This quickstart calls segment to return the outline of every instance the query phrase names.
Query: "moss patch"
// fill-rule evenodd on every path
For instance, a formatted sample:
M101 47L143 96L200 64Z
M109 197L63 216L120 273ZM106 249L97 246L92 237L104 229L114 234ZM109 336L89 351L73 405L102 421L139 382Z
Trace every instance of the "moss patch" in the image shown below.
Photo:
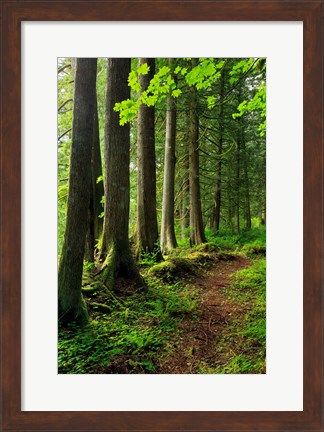
M207 266L217 261L217 257L213 254L205 252L200 252L196 250L189 253L191 254L186 255L186 259L188 259L194 263L198 265Z
M197 265L192 261L188 259L182 258L169 258L169 259L150 268L149 275L159 278L164 281L169 282L173 282L184 277L193 275L197 274Z
M242 252L248 256L252 256L250 257L257 256L265 256L266 254L266 248L265 246L256 244L257 245L249 245L245 246L242 248Z
M232 261L236 259L236 256L232 254L228 253L221 252L223 253L218 253L216 256L218 260L223 261Z
M216 244L212 242L207 242L209 243L204 243L196 246L195 249L195 251L204 252L218 252L220 249L220 247L216 245Z

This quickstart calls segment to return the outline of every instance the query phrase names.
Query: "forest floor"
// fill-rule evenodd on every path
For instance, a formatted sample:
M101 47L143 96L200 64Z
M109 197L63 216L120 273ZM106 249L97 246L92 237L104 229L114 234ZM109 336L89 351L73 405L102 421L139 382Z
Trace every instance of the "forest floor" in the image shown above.
M65 328L59 328L58 347L58 372L64 374L238 374L246 373L255 374L266 373L266 279L265 232L259 229L237 236L219 237L212 241L192 248L180 247L158 265L149 256L143 257L139 264L140 270L147 284L147 290L111 290L96 277L93 264L85 263L82 292L89 312L89 324L85 327L77 327L72 324Z
M232 282L231 275L240 270L248 268L251 264L251 259L239 255L235 255L232 260L221 261L205 272L205 274L191 281L191 285L197 289L200 300L196 310L196 320L189 317L182 322L180 328L182 333L174 348L174 352L160 363L160 367L157 373L178 374L188 374L201 373L202 368L208 368L208 364L215 365L215 359L218 355L217 350L220 341L225 338L228 332L239 317L244 317L248 307L238 299L229 302L227 290L231 287ZM235 340L226 348L236 356ZM227 356L223 356L225 365ZM218 361L220 367L222 364L222 360Z

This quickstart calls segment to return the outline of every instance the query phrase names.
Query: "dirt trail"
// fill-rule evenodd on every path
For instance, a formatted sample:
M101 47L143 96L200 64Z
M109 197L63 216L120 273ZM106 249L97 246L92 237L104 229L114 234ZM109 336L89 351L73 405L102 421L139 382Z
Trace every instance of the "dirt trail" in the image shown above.
M176 345L173 356L163 360L160 365L158 373L179 374L193 374L201 371L201 364L213 366L215 361L217 341L220 339L225 328L230 325L233 319L239 314L245 313L242 307L235 303L228 303L224 288L230 287L230 275L237 271L250 266L250 260L241 256L235 256L235 259L231 261L220 261L203 276L192 281L191 284L199 290L201 303L198 307L198 319L189 318L183 321L181 328L183 332Z

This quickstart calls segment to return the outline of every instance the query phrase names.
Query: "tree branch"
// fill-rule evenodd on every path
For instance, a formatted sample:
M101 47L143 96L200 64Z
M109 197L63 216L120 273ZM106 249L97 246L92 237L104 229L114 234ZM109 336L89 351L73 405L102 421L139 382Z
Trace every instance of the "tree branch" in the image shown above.
M58 74L62 72L67 68L71 67L71 64L66 64L68 65L65 65L58 69Z
M69 129L63 133L63 134L58 137L58 141L59 141L68 133L73 129L71 128Z
M59 111L68 103L73 101L73 99L71 98L67 100L58 108L58 112Z

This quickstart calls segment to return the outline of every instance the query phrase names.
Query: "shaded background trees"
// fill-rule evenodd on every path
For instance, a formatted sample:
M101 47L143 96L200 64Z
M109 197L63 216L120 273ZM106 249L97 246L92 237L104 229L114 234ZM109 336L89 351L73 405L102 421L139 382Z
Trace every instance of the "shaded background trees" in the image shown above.
M211 235L220 235L225 232L240 232L265 223L265 84L266 76L264 59L98 59L96 95L91 94L88 109L92 110L92 124L82 125L82 136L91 152L82 161L88 168L86 175L78 180L78 200L82 200L78 260L93 261L105 280L113 286L117 277L134 279L137 285L143 285L134 257L140 261L148 257L158 261L164 255L172 253L172 249L206 242ZM59 128L58 135L59 157L59 248L62 263L67 260L65 244L69 236L69 204L66 196L73 193L73 179L77 170L72 162L73 154L73 137L78 136L76 94L73 99L74 59L60 59L58 67L59 87ZM75 87L78 81L79 59L76 63ZM129 237L136 240L133 252L129 243ZM78 272L79 295L82 281ZM82 188L86 182L88 186L87 191ZM72 107L74 118L72 127ZM74 260L73 252L69 259Z

